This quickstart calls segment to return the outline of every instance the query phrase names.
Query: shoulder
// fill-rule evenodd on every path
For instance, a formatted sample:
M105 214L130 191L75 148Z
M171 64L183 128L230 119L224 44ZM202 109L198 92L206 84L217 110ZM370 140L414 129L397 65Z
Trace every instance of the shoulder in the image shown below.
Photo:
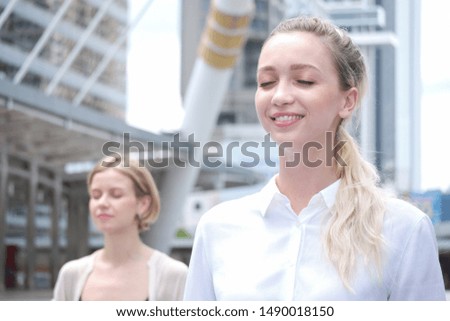
M384 227L384 235L394 239L407 241L412 235L427 234L434 235L434 230L429 216L409 202L399 199L393 198L389 198L386 203L386 211Z
M58 277L54 289L53 300L78 300L80 294L79 291L86 277L89 273L92 268L93 264L93 255L89 255L84 257L66 262L61 268L59 272Z
M396 198L388 198L386 202L386 212L387 216L386 216L388 220L399 221L405 224L410 224L414 225L418 222L422 220L427 220L428 216L422 211L418 208L410 203L404 200Z
M67 262L61 267L60 274L64 276L68 276L70 275L77 276L80 274L84 273L86 270L91 268L93 263L93 256L92 254L78 259L72 260Z
M155 249L149 262L149 265L157 268L160 272L165 274L169 277L174 277L179 276L183 277L187 274L188 268L186 264L169 256L166 254L156 250Z

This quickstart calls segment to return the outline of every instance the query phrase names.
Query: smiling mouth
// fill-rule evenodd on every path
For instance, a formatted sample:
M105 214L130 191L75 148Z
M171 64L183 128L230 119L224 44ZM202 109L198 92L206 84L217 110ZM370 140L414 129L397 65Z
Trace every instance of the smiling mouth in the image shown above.
M272 121L285 122L293 121L296 120L301 119L305 116L297 115L281 115L283 116L270 117Z

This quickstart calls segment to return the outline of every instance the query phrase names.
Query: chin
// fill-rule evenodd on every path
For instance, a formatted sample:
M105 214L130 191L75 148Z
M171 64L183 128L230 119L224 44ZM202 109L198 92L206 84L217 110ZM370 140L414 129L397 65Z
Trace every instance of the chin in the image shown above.
M277 143L278 146L282 145L286 147L290 147L299 146L299 138L297 134L289 133L281 133L277 132L273 133L273 131L270 135L272 140Z

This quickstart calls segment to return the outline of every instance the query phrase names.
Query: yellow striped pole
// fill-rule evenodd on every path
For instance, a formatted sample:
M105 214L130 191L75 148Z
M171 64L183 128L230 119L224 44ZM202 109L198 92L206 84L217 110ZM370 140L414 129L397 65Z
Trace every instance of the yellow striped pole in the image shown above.
M232 74L233 68L245 43L249 25L253 16L254 4L253 0L215 0L211 5L210 10L198 52L198 56L194 66L186 92L184 101L185 115L180 134L185 142L192 133L196 142L200 142L201 147L205 144L212 134ZM175 234L177 223L182 217L186 198L194 186L201 168L187 164L187 167L174 167L169 169L161 182L161 215L150 233L146 234L145 239L151 246L168 253ZM194 159L201 163L203 159L201 153L203 148L197 148L194 152Z

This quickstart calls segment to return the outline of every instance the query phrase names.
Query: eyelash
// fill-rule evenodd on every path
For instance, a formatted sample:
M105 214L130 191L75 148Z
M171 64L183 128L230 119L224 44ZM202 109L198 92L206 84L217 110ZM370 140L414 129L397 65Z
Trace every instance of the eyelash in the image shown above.
M123 195L121 193L117 194L118 193L113 193L110 195L114 198L121 198ZM94 194L90 196L90 197L94 199L97 199L101 198L102 195L100 194Z
M309 86L314 84L315 83L311 81L301 80L297 80L297 83L304 85L305 85Z
M314 84L314 82L312 81L300 80L295 81L299 84L307 86L310 86ZM259 84L259 87L263 88L269 86L275 82L273 81L269 81L271 82L266 82Z
M270 82L266 82L259 84L259 87L263 88L269 86L275 82L272 81Z

